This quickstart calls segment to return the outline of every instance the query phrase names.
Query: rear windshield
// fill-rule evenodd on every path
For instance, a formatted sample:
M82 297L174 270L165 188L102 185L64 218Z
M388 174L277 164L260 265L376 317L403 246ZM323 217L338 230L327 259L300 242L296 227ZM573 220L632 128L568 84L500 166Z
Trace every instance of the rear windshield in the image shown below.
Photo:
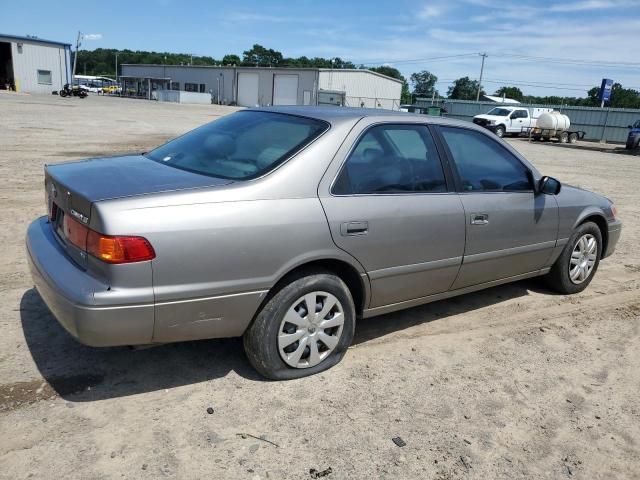
M255 111L241 111L224 117L196 129L149 152L146 156L155 161L177 168L201 174L235 180L245 180L258 177L270 171L300 150L328 129L329 125L322 121L278 113Z

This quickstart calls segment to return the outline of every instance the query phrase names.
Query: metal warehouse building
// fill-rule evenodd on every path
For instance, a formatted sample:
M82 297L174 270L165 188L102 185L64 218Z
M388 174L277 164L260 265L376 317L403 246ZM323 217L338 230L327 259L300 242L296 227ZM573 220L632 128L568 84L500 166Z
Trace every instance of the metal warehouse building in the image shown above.
M343 69L247 67L179 66L157 65L123 64L121 79L125 94L170 101L181 101L206 103L210 100L216 103L247 106L290 105L310 105L327 104L358 107L399 109L402 81L367 70ZM171 92L189 92L185 94L166 95Z
M65 83L71 83L71 65L70 44L29 37L24 37L0 34L0 89L10 89L20 92L49 94L54 90L60 90Z

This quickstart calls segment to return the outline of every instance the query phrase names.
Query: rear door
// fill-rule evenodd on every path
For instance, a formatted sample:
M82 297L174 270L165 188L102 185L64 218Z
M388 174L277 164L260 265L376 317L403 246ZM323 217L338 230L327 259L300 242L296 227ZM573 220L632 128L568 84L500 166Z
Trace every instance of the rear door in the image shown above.
M457 289L492 281L537 272L546 264L556 243L558 224L558 207L554 196L534 194L533 177L527 166L492 136L478 131L460 127L440 126L439 131L450 156L466 218L466 244L463 263L453 288Z
M445 291L450 288L458 272L463 254L465 230L463 209L457 194L451 190L432 135L426 126L418 124L384 123L357 126L339 150L334 163L320 185L319 193L335 243L356 258L366 269L371 281L372 297L369 307L373 308L427 296Z

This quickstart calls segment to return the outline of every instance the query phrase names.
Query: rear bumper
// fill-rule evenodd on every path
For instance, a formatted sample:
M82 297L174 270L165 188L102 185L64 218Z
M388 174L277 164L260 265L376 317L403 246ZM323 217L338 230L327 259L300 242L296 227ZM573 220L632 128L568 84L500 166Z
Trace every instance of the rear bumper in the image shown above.
M615 249L621 235L622 227L622 222L616 219L614 222L609 223L608 228L608 236L607 247L605 252L603 252L602 258L606 258L614 253Z
M147 344L152 342L154 319L154 304L127 304L126 299L120 298L121 305L97 305L95 293L108 291L110 287L77 266L64 252L55 238L45 216L33 222L27 230L26 242L30 272L35 286L48 308L61 325L78 341L89 346L107 346Z

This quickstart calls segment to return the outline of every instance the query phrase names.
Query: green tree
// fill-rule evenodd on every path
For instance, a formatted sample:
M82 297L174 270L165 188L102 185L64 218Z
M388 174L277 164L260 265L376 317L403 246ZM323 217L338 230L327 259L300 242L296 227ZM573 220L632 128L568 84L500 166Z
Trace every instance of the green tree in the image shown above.
M283 57L281 52L266 48L258 44L254 44L252 48L243 52L242 64L248 66L270 66L275 67L282 63Z
M496 96L500 96L500 97L504 96L507 98L513 99L521 102L524 96L522 91L518 87L512 86L511 87L507 86L503 86L497 90L494 94Z
M448 89L447 96L452 99L471 100L475 100L479 86L479 82L476 80L471 80L467 75L454 81L452 85ZM481 96L485 94L484 90L480 88L480 94Z
M221 63L224 65L238 65L242 62L239 56L234 54L226 54L222 59Z
M411 84L413 85L413 95L423 97L431 97L434 95L439 96L438 92L435 88L435 84L437 83L437 76L428 71L424 70L419 72L413 73L410 77Z
M616 108L640 108L640 92L630 88L624 88L620 83L614 83L612 87L610 102L610 106Z
M401 100L400 100L402 104L412 103L412 99L408 83L406 79L399 70L393 67L384 65L382 66L369 68L369 70L385 75L392 78L395 78L402 81Z

